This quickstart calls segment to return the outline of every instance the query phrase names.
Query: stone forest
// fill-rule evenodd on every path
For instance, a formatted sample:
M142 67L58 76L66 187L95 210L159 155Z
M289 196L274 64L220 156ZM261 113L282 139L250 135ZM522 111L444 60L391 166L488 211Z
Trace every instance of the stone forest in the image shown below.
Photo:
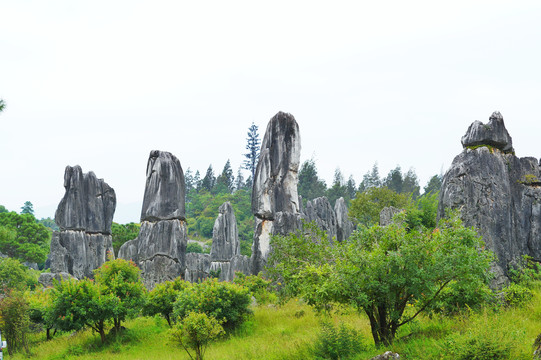
M46 289L52 289L52 312L32 310L51 338L50 331L91 328L102 336L94 358L116 358L109 347L120 342L107 337L104 328L109 320L88 323L83 320L91 312L87 309L79 327L65 325L65 318L75 319L74 309L62 314L59 295L78 282L89 288L70 299L72 306L92 285L105 281L108 261L131 261L141 285L116 295L120 301L131 292L149 293L148 299L129 306L147 316L162 316L174 330L172 334L189 356L192 348L200 360L206 347L226 330L228 338L211 349L212 358L370 359L525 359L540 356L541 337L531 338L541 331L541 326L516 331L519 311L541 320L538 289L541 278L541 186L540 160L532 157L517 157L502 115L494 111L487 122L473 121L461 139L463 149L441 179L441 187L434 200L434 224L428 227L420 215L415 219L411 196L377 210L379 224L370 227L352 213L353 204L368 193L375 209L385 201L384 194L369 188L353 200L340 197L333 203L325 196L303 200L298 191L301 145L300 128L292 114L279 112L268 122L251 186L251 211L254 223L251 255L242 255L238 223L232 203L225 201L216 212L209 253L188 252L188 220L186 208L186 182L181 160L168 151L150 150L138 236L121 244L115 256L111 229L117 200L114 188L91 171L85 173L79 165L65 167L64 177L65 193L57 208L54 220L59 229L52 233L48 258L38 282ZM236 339L248 338L247 343L271 343L280 337L296 339L294 344L281 345L256 355L247 349L242 356L227 347ZM123 314L117 304L110 316L116 335L123 330L121 324L135 317L125 330L135 335L133 328L147 328L152 321L139 319L127 309ZM263 326L261 316L279 319L280 331L259 340L254 337ZM209 335L205 343L195 343L187 328L197 316L204 316L194 333ZM207 302L236 292L244 294L209 308L202 310ZM215 310L228 307L245 309L235 317L230 313L218 318ZM294 337L312 328L323 329L316 335L307 335L310 341ZM164 358L162 339L153 338L160 346L151 358ZM151 302L169 291L170 296L157 305ZM212 293L219 285L239 287L224 289L222 294ZM271 355L287 345L287 355ZM200 312L187 312L187 303L198 308ZM494 314L502 314L503 320L491 320ZM188 301L190 292L200 297ZM341 318L339 326L329 316ZM61 358L73 358L65 351ZM295 331L286 327L297 323ZM77 345L89 349L88 342ZM139 354L129 358L148 358ZM105 291L113 286L105 283Z

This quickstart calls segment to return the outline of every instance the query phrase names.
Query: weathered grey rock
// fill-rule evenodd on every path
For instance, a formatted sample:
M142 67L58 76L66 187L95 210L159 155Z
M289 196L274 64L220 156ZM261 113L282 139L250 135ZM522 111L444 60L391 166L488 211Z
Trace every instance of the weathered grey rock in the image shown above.
M507 131L504 124L503 117L497 110L490 116L488 124L484 124L480 121L476 121L471 124L466 133L461 140L463 147L485 145L489 145L499 149L505 152L512 152L513 150L511 137Z
M53 232L51 243L50 251L51 264L50 269L52 273L68 273L79 279L86 277L93 278L93 271L101 266L107 259L107 255L113 253L112 240L111 235L89 233L82 231L68 230Z
M185 186L184 177L180 163L176 157L168 152L156 151L151 151L147 166L147 178L141 218L141 227L137 238L122 245L119 251L119 257L125 259L134 261L141 270L141 276L145 285L149 290L159 283L174 279L185 274L186 266L187 227L185 220Z
M168 152L153 150L150 154L147 166L146 184L141 217L141 221L148 221L169 220L176 219L185 220L185 181L183 171L179 161L175 156Z
M93 172L83 174L82 170L80 166L67 166L65 170L64 180L65 194L58 207L55 214L55 221L61 230L82 230L91 233L95 233L110 234L112 222L116 205L116 196L114 190L106 183L102 179L98 179Z
M482 237L488 248L494 251L497 257L494 272L499 275L495 284L502 284L510 265L524 255L528 255L539 261L541 257L541 187L539 162L534 158L518 158L514 154L484 147L474 149L465 148L454 160L450 168L444 176L439 200L438 217L442 217L447 209L460 209L462 219L465 225L475 227ZM504 127L501 133L507 133ZM499 126L503 126L503 119Z
M210 272L211 268L211 263L210 254L187 253L186 256L186 267L184 275L184 280L192 282L199 282L209 277Z
M354 226L348 215L348 210L343 197L336 200L334 211L336 216L337 228L337 233L336 237L339 242L347 240L351 235L354 229Z
M327 197L323 196L325 197L320 197L307 202L304 212L307 222L314 222L318 227L326 233L330 241L336 240L337 232L337 221L335 213Z
M386 207L381 210L380 212L380 216L379 225L382 226L386 226L390 225L393 221L393 217L404 210L390 206L391 207Z
M394 353L390 351L386 351L385 353L378 355L370 359L371 360L395 360L400 359L400 355L398 353Z
M293 116L287 113L279 112L269 122L262 143L258 164L254 178L252 197L252 211L256 217L255 222L254 241L252 247L252 255L250 259L250 272L256 274L263 270L270 248L270 237L274 234L280 234L284 235L299 228L301 223L300 205L297 189L301 145L298 125Z
M210 254L212 261L229 261L232 257L240 254L240 243L238 237L238 232L236 218L230 202L226 202L220 206L218 218L216 219L213 230L213 239Z
M21 264L27 267L27 268L35 270L39 270L38 264L34 262L24 262Z
M269 122L262 142L259 159L253 183L252 202L252 211L258 218L272 220L275 213L282 212L299 213L299 199L297 188L301 145L298 125L293 116L287 113L279 112Z
M184 274L186 265L187 227L185 222L181 220L161 220L163 221L151 222L145 221L141 223L141 228L137 238L122 245L119 251L119 258L133 260L141 270L141 276L145 285L148 289L152 289L157 284L166 281L172 280Z
M41 273L39 277L38 282L45 287L53 287L54 285L54 280L58 281L58 282L69 279L74 277L70 274L65 272L60 272L62 273Z

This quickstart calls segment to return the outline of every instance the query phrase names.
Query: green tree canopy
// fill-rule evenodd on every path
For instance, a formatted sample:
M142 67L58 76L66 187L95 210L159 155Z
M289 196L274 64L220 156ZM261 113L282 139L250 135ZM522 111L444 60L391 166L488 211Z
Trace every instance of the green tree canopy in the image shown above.
M383 227L377 225L367 228L362 228L353 233L348 242L332 244L324 234L307 230L286 236L274 236L271 241L273 250L266 269L275 280L283 282L282 296L300 296L317 309L327 309L334 303L351 305L368 316L374 341L378 345L391 345L399 327L412 321L433 302L451 282L459 282L468 286L475 286L487 282L489 265L494 256L485 249L475 230L463 227L456 213L450 218L443 221L438 229L433 231L406 230L406 226L396 223ZM412 310L407 310L409 304Z
M260 149L260 141L258 131L258 127L252 122L247 134L247 142L246 149L248 152L244 154L245 159L244 164L245 169L249 170L251 175L252 180L255 176L255 173L259 157Z
M361 193L362 192L357 193L356 198L352 200L349 210L349 215L352 220L366 227L376 224L379 224L379 217L380 213L383 208L392 206L401 209L408 209L412 207L413 203L410 196L406 194L400 194L386 187L371 187Z
M327 187L325 181L320 179L318 175L314 159L311 159L304 162L301 166L298 176L298 193L302 198L304 203L309 200L319 197L324 196L326 192Z
M49 250L51 235L51 231L43 225L37 222L33 215L29 214L18 214L13 211L8 213L0 213L0 252L23 261L42 263L45 261Z
M216 185L215 193L232 193L234 189L234 180L233 171L231 167L230 160L228 159L223 169L221 174L217 177L216 181Z
M34 212L33 205L30 201L26 201L22 207L21 208L21 214L29 214L34 215Z

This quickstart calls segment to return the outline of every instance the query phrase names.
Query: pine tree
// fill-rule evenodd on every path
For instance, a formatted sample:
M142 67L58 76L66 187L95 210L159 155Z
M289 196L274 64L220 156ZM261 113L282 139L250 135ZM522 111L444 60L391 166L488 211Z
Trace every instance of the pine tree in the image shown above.
M29 214L34 215L34 212L33 205L30 201L26 201L21 209L21 214Z
M6 106L6 105L3 99L0 99L0 113L3 112Z
M235 189L238 190L243 189L245 186L244 178L242 172L242 166L239 166L239 167L236 178L235 185Z
M251 178L254 179L258 160L260 151L260 143L258 131L258 127L252 121L252 124L249 128L247 135L247 142L246 149L249 153L245 153L246 160L244 161L244 165L245 169L249 170L251 174Z
M212 165L209 165L208 169L207 169L205 177L203 178L201 182L201 186L202 188L208 190L206 191L212 192L215 186L216 182L216 178L213 170Z
M382 186L382 182L380 178L378 166L377 161L373 166L371 172L367 172L363 177L363 179L360 185L359 186L359 192L364 192L364 191L374 187L380 187Z
M234 188L234 179L233 172L231 166L229 158L224 167L222 172L216 180L216 193L231 193Z

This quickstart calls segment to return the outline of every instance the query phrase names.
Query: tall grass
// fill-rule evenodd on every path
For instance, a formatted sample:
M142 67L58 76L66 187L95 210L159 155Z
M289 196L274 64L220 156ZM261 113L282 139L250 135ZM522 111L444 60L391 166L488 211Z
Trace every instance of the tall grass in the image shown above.
M336 325L342 322L361 333L364 351L360 352L354 359L364 360L388 350L399 353L402 359L424 360L469 358L464 348L477 346L481 349L490 349L493 345L497 346L494 351L503 356L499 358L518 360L532 358L532 345L536 337L541 331L541 288L535 288L532 301L520 307L500 308L486 308L479 312L467 311L453 317L435 316L431 318L422 316L416 321L402 327L394 344L388 348L376 349L372 341L369 323L366 318L353 311L333 316L330 320ZM210 345L206 353L206 359L241 360L245 359L280 360L314 359L313 347L321 330L321 321L308 306L293 301L283 306L263 305L254 308L254 316L239 328L222 339ZM153 318L143 317L126 322L126 330L117 336L109 335L105 344L101 345L98 335L88 330L74 334L63 334L47 342L44 334L36 334L31 340L31 359L100 359L129 360L146 359L151 360L188 359L187 354L169 340L167 323L159 317ZM26 359L22 353L5 359Z

